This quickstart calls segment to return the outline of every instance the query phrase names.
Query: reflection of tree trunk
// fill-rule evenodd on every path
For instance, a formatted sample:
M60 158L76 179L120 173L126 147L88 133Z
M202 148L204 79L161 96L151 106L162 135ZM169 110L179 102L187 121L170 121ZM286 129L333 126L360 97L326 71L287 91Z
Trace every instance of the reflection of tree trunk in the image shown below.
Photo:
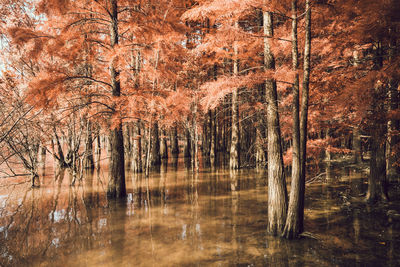
M112 255L112 264L115 266L124 266L124 257L123 259L125 245L126 235L125 224L126 226L126 220L127 206L126 201L113 201L110 203L110 211L109 222L110 236L111 236L110 240Z

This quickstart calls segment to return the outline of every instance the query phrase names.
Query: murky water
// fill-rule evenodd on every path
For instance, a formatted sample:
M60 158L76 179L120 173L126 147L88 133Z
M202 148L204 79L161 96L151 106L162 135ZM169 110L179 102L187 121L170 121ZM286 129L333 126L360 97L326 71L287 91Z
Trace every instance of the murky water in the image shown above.
M107 201L105 194L107 173L103 169L86 174L83 180L74 187L69 186L71 178L67 171L54 175L52 168L45 168L46 176L41 182L41 187L32 189L23 177L0 181L0 265L9 266L204 266L356 266L400 266L400 221L389 220L385 210L369 207L360 201L357 205L358 196L366 190L366 179L359 174L346 170L338 170L328 173L324 180L308 185L306 195L305 227L311 236L299 240L289 241L268 236L266 232L267 220L267 202L266 173L261 170L243 170L233 173L223 169L205 170L196 175L182 167L176 168L163 166L159 172L153 172L148 179L142 175L127 175L128 198L124 201ZM349 205L348 197L355 197L356 204ZM394 201L388 209L397 209Z

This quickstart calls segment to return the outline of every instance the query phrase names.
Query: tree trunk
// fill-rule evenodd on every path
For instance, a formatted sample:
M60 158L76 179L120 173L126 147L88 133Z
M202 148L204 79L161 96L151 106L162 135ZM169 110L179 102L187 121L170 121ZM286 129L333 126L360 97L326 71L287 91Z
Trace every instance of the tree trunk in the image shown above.
M231 106L231 110L232 114L231 119L231 132L230 155L230 169L240 169L240 144L239 139L240 135L239 130L239 98L238 94L239 88L235 88L232 93ZM233 46L234 51L233 68L233 75L236 76L239 74L239 63L237 58L238 56L238 46L236 41ZM235 23L235 28L239 28L237 20Z
M124 150L128 158L131 154L131 146L130 141L131 131L131 127L130 123L127 123L123 125L124 132L123 130L124 138Z
M167 142L166 131L164 130L162 130L162 140L160 146L160 153L161 159L168 159L168 146Z
M197 100L195 97L193 108L193 121L192 126L193 124L192 133L192 169L197 172L199 171L199 167L198 150L198 142L197 123Z
M126 196L125 172L124 159L124 149L122 128L122 124L120 121L115 128L111 130L110 135L111 155L110 159L109 184L108 182L107 196L110 198L122 198ZM111 8L110 12L111 26L110 30L111 40L111 48L118 44L118 13L117 0L111 0ZM113 97L120 97L120 89L119 73L116 69L115 62L112 62L110 69L111 76L112 94Z
M191 135L189 129L187 129L185 130L186 140L184 148L184 157L186 158L190 158L191 156Z
M362 161L362 154L361 139L359 126L355 126L353 129L353 146L352 148L354 152L353 162L356 164L361 163Z
M87 120L86 127L86 136L85 149L84 168L89 169L94 169L93 147L93 145L92 126L90 120Z
M268 232L273 235L281 234L285 224L287 208L287 192L283 166L283 161L281 143L281 136L279 118L276 82L270 79L265 81L267 110L268 140ZM263 21L264 35L268 37L264 37L264 63L265 69L275 69L275 62L274 57L270 48L269 37L273 37L273 26L272 13L264 11L263 14Z
M210 110L210 153L209 157L215 159L216 153L216 141L217 135L216 137L217 132L216 125L216 117L215 110Z
M290 239L295 238L303 231L303 218L302 214L304 209L304 180L301 179L300 148L300 133L299 110L299 76L297 73L295 76L293 88L293 125L292 158L292 171L290 195L287 218L283 234L283 236ZM297 71L298 67L298 53L297 30L297 0L293 0L292 3L292 65L293 71Z
M179 146L178 139L177 126L175 125L172 129L171 147L171 153L173 158L177 158L179 154Z
M138 172L139 173L143 171L142 162L142 143L141 138L142 140L141 131L141 127L140 122L139 120L136 124L135 128L133 146L133 155L132 168L134 172Z
M395 148L394 148L398 143L398 138L397 129L399 129L399 124L397 119L389 118L387 122L387 130L386 153L386 174L389 179L396 176L397 172L395 165L398 159L398 155L394 154ZM394 110L398 110L398 93L397 89L399 84L393 80L389 81L389 86L387 96L387 100L388 104L387 105L388 113Z
M386 150L385 148L386 142L385 138L386 134L386 123L385 104L384 104L386 95L384 86L377 85L373 93L372 114L373 114L370 131L371 135L370 141L371 143L370 174L368 181L368 189L366 197L367 202L373 203L379 201L388 201L386 174L386 156L385 158Z
M160 146L159 131L158 122L155 122L153 125L151 133L152 138L151 143L151 166L159 166L161 163Z

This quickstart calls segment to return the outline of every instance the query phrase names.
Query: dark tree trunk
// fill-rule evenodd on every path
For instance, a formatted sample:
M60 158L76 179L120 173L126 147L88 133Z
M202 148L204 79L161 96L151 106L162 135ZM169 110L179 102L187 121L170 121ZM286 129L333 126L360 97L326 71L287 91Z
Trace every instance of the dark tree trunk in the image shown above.
M266 90L267 115L268 135L268 232L273 235L277 235L282 233L285 224L287 208L287 192L283 166L283 161L281 143L281 136L279 118L276 82L273 80L266 80L265 86ZM269 36L264 38L264 65L266 69L275 69L275 62L274 57L270 48L269 38L273 36L273 26L272 13L263 11L263 21L264 35Z
M160 149L161 159L168 159L168 146L167 142L166 131L164 130L162 130L162 140L160 145Z
M185 131L185 137L186 141L185 139L184 153L184 157L186 158L190 158L191 156L191 135L189 130L187 128Z
M124 155L124 149L122 127L121 121L115 128L111 130L110 135L111 155L110 159L109 184L108 182L107 196L111 198L122 198L126 196L125 174ZM110 16L111 22L110 34L111 36L111 48L118 44L118 11L117 0L110 0L111 2ZM111 77L112 92L112 96L116 97L120 96L120 89L119 73L116 69L115 62L112 62L110 69Z
M379 201L388 201L386 174L386 148L385 150L386 141L385 137L387 133L387 125L385 107L385 103L384 105L386 95L384 86L376 85L373 94L374 98L372 105L372 119L370 129L371 136L370 141L371 156L370 161L370 175L368 181L368 189L366 197L367 202L373 203Z
M300 133L299 110L299 75L296 73L293 88L293 120L292 155L292 171L290 195L287 218L284 230L283 236L290 239L295 238L303 231L303 221L304 199L304 182L301 178L300 149ZM298 53L297 30L297 0L293 0L292 3L292 67L295 72L298 68Z
M151 166L159 166L161 163L160 146L159 131L158 122L155 122L151 130L152 131L151 136L152 140L151 141Z
M173 158L177 158L179 154L179 146L178 139L177 126L175 125L172 129L171 147L171 153Z
M367 202L373 203L379 201L388 201L386 173L385 147L385 143L382 143L382 135L379 134L384 134L384 130L381 124L379 128L375 128L375 132L374 130L371 137L371 147L370 170L370 175L368 181L368 189L366 197Z
M355 126L353 129L353 139L352 148L354 152L353 162L356 164L361 163L362 161L362 149L361 142L360 131L359 126Z

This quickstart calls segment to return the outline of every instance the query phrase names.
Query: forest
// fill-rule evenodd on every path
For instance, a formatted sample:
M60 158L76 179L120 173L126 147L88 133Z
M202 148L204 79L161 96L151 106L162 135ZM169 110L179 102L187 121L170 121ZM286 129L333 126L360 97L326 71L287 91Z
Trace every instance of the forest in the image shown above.
M400 257L400 46L400 1L393 0L101 0L0 0L0 266L98 266L176 266L195 265L297 266L316 264L322 266L399 266Z

